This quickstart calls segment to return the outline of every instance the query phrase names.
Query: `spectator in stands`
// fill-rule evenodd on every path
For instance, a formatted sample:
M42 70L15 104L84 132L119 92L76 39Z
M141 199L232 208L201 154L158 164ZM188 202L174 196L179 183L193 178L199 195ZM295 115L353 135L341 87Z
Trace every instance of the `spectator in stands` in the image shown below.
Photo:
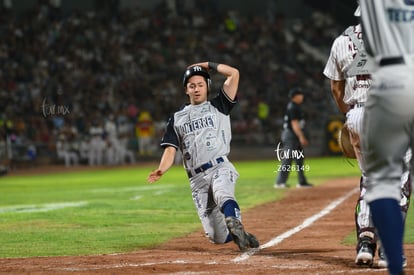
M118 164L121 162L122 154L122 150L121 145L118 138L118 131L113 114L110 114L105 122L104 126L104 130L106 139L106 159L108 164L113 165Z
M124 164L127 162L131 163L129 164L134 164L136 161L135 154L133 150L131 149L130 148L129 142L132 140L128 139L123 139L120 143L120 164Z
M139 151L139 155L142 156L149 156L153 155L154 145L153 139L154 137L154 125L153 120L151 114L147 111L143 111L139 113L136 126L136 136L138 140Z
M103 11L87 12L80 11L64 13L45 0L21 16L14 15L11 10L0 10L0 23L3 27L0 33L0 58L1 70L0 93L0 110L12 113L16 110L22 110L21 116L26 124L30 125L30 118L39 116L41 103L45 98L50 106L66 106L78 116L76 123L80 135L89 134L86 120L96 110L101 117L109 112L115 114L126 108L131 119L136 118L140 108L139 103L151 99L154 106L163 106L162 119L178 107L180 97L173 97L178 91L171 88L168 80L180 74L177 70L186 63L187 56L196 55L225 56L230 64L238 64L244 77L242 85L248 87L244 95L255 94L262 102L268 102L270 106L284 106L287 102L282 92L297 83L304 83L314 91L309 100L310 112L319 116L311 121L322 121L326 115L318 106L332 106L327 112L337 112L335 107L326 96L325 79L320 73L327 56L320 57L320 52L328 54L330 42L342 27L336 25L330 16L316 13L308 19L297 19L273 14L269 9L266 16L248 15L242 16L236 11L219 11L217 1L186 2L194 8L188 8L181 2L171 6L159 5L151 12L138 9L111 10L111 21ZM57 138L56 134L64 123L61 116L47 116L42 123L41 142L49 142ZM213 16L208 12L192 14L191 10L197 9L207 11L215 11ZM245 113L238 117L242 120L249 115ZM163 92L173 96L163 96ZM259 82L263 87L256 87ZM309 24L307 20L317 23Z
M106 144L104 138L103 139L104 134L104 130L102 126L102 124L98 119L94 119L91 126L89 129L89 133L90 139L88 154L88 162L90 166L98 165L102 165L103 163L103 159L104 151L106 148Z
M79 163L79 157L77 153L72 149L71 145L67 139L64 133L61 133L56 143L56 150L57 156L58 158L63 160L66 167L69 167L73 165L77 166Z
M89 157L90 143L90 139L89 135L84 135L84 136L80 138L78 145L78 150L81 164L82 163L89 163Z

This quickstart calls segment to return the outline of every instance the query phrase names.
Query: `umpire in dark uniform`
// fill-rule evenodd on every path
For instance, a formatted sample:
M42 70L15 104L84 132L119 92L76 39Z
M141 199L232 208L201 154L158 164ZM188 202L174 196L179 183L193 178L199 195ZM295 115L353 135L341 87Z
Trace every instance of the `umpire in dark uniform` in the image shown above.
M276 179L275 188L284 188L288 187L286 183L290 172L295 170L298 174L298 182L297 187L312 187L312 184L309 184L304 174L305 171L309 170L309 167L304 165L304 154L303 147L307 146L309 142L305 134L305 124L304 115L301 106L304 100L304 92L299 88L294 88L289 91L290 102L287 105L286 111L283 119L282 144L282 149L279 142L276 151L277 157L281 162L277 170L278 174Z

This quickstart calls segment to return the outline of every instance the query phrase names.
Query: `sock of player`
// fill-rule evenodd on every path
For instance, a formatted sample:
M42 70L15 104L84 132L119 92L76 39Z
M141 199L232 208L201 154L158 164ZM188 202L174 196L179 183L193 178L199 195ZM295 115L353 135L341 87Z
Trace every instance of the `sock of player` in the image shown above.
M403 255L403 248L402 246L404 229L400 206L397 200L393 199L378 199L369 204L372 213L372 217L374 224L378 231L379 236L386 255L390 274L399 274L403 271L402 267L403 261L401 255Z
M231 234L229 233L227 236L226 241L225 239L225 243L227 243L233 241L233 238Z
M236 201L232 200L227 200L223 205L222 210L226 218L230 216L235 217L239 219L241 219L240 210L239 206Z
M228 200L223 204L222 211L224 213L225 217L229 217L230 216L235 217L239 219L241 219L240 214L240 210L239 206L236 201L232 200ZM227 238L225 241L225 243L232 241L233 239L231 234L228 234Z

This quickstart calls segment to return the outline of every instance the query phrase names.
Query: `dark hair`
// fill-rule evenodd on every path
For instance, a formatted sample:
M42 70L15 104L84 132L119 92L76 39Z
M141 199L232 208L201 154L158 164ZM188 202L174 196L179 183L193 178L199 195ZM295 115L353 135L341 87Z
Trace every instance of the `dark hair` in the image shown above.
M302 89L298 87L294 87L296 88L293 88L290 90L288 94L289 98L293 98L296 95L300 94L304 95L304 93Z

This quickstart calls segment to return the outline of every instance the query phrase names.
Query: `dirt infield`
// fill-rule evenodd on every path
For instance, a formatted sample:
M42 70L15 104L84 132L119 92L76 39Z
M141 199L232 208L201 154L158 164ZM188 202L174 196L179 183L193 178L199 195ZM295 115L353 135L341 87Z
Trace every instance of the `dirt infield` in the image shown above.
M243 252L239 252L235 244L215 245L208 242L201 229L185 237L173 240L153 249L137 251L133 253L110 255L70 257L50 257L7 259L0 259L0 274L387 274L385 269L357 267L354 263L355 246L342 244L344 237L354 230L354 207L358 194L356 187L359 179L334 180L313 188L301 189L291 188L283 200L266 204L243 212L243 219L246 229L255 234L261 243L260 249ZM414 245L405 245L405 251L408 261L407 274L414 274Z

